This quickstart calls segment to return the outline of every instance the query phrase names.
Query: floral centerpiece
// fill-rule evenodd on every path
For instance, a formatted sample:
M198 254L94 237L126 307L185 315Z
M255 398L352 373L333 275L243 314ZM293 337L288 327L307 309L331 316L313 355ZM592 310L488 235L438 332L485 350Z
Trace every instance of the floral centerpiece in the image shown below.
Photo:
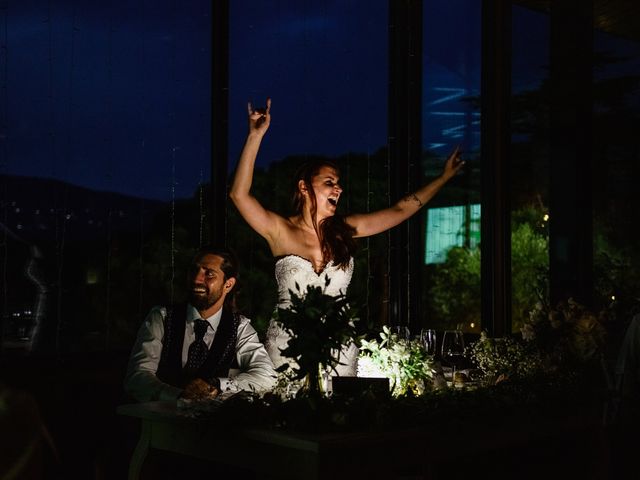
M305 379L308 392L320 393L320 373L322 369L334 370L339 363L339 356L342 346L348 344L356 339L356 314L345 295L332 296L324 292L330 281L327 277L325 288L310 285L303 292L296 282L296 291L290 290L290 304L285 308L277 308L277 320L291 337L286 348L282 350L282 355L294 361L290 364L284 364L279 370L286 376L285 381L296 381Z
M606 330L603 324L608 316L606 310L596 314L570 298L565 302L560 302L554 309L538 302L523 325L520 337L514 336L499 338L489 338L484 331L479 340L468 347L467 355L474 362L487 378L498 382L505 379L526 379L537 375L564 374L573 372L588 365L599 357L603 350Z
M540 419L562 419L569 415L593 415L598 422L601 418L601 397L593 395L593 384L581 381L585 376L563 374L571 371L572 362L583 366L599 356L603 330L600 318L572 301L561 304L553 309L536 308L530 317L530 334L493 339L484 334L479 341L472 344L468 351L487 377L495 380L470 388L435 388L434 359L427 354L418 341L400 339L386 327L374 340L360 340L358 376L389 378L392 382L392 394L382 394L370 388L355 395L314 396L297 394L302 380L314 377L320 365L337 366L337 352L342 343L356 339L353 326L354 314L342 298L325 297L321 289L299 290L292 295L291 307L280 312L280 319L294 337L285 353L299 366L281 372L276 389L263 395L251 394L237 395L221 404L216 421L252 427L259 425L296 431L330 432L375 431L422 426L434 430L451 428L451 418L462 424L470 424L489 429L515 421L533 423ZM295 342L298 337L308 334L308 342ZM325 349L325 341L334 347Z
M434 364L433 357L427 354L420 342L416 340L400 339L396 334L391 334L389 329L386 325L380 335L380 342L376 339L368 340L361 340L360 353L358 364L358 376L365 377L386 377L391 380L392 394L396 397L409 394L420 395L431 385L434 372Z

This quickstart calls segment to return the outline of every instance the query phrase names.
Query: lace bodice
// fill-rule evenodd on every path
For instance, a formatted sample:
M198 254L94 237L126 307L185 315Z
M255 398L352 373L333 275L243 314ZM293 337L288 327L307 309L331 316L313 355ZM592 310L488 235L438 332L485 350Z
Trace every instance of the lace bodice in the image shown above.
M354 261L351 259L347 268L343 269L337 266L331 260L326 266L322 272L316 273L313 268L312 264L307 258L291 254L279 258L276 262L275 267L275 275L278 287L278 292L279 306L283 307L288 304L290 297L289 290L296 291L296 283L304 293L309 285L325 288L327 279L331 280L326 287L325 293L332 296L336 296L340 294L345 294L350 283L353 272Z

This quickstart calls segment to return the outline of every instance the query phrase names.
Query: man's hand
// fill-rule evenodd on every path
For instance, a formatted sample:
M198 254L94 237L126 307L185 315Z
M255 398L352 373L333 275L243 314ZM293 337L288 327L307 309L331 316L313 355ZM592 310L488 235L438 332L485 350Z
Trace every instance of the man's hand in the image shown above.
M181 395L182 398L186 399L197 400L216 398L220 392L216 387L199 378L197 378L187 384Z

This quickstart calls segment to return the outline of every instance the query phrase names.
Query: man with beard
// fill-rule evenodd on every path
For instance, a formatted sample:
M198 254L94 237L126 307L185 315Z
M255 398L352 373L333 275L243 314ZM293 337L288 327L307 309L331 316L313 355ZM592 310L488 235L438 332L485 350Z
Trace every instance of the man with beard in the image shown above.
M141 326L129 360L125 382L125 391L139 401L213 398L220 392L239 389L244 390L263 391L273 387L276 376L272 363L249 320L235 310L233 298L238 276L238 262L232 251L223 247L205 246L195 255L188 278L189 300L187 304L153 308Z

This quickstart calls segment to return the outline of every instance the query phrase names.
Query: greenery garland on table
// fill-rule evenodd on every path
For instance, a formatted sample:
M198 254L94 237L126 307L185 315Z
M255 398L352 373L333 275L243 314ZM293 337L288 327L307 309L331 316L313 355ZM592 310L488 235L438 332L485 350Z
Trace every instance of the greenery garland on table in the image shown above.
M229 399L214 413L216 423L228 421L231 427L262 427L291 431L324 433L358 431L384 431L419 428L452 428L452 423L471 424L481 427L493 428L499 425L507 425L516 418L525 423L531 419L542 416L548 419L564 419L569 416L588 415L597 421L602 411L602 392L578 375L570 375L562 377L531 378L527 381L511 381L472 390L447 388L427 391L419 396L409 394L396 397L367 390L356 396L298 396L285 400L279 395L271 393L262 396L246 392Z
M279 310L279 320L293 337L283 354L296 361L298 366L280 374L281 385L274 391L262 395L242 392L225 401L213 412L201 414L215 416L215 422L230 422L230 426L260 427L306 432L385 431L396 429L420 428L451 429L451 422L491 428L511 422L534 423L536 418L559 419L575 416L599 421L607 392L598 361L603 353L605 312L595 314L571 299L552 308L537 306L523 327L522 335L492 339L485 334L468 348L469 357L482 371L487 381L474 388L429 388L428 382L420 389L415 383L433 378L433 360L412 341L394 339L385 326L379 340L362 341L362 354L383 373L396 380L393 391L380 393L370 389L355 395L299 395L295 389L284 395L282 388L299 385L301 379L318 371L319 363L330 368L337 366L339 346L357 338L354 325L356 318L345 297L328 297L320 287L309 287L306 292L291 292L290 308Z
M510 428L514 421L524 429L529 425L534 428L539 420L554 422L577 418L595 423L601 421L602 411L607 392L592 361L598 356L598 351L576 345L593 345L589 339L574 337L581 334L600 341L600 329L589 320L584 320L585 310L575 304L566 310L563 303L559 310L547 311L542 320L539 312L532 315L534 325L546 332L542 324L553 321L558 328L565 323L573 325L561 335L543 333L527 339L489 339L486 335L472 347L483 354L485 371L493 381L496 373L504 374L500 382L491 381L474 388L425 388L418 396L413 388L406 388L402 393L367 390L355 395L284 395L277 391L260 395L248 392L236 394L211 412L195 412L202 417L210 416L217 425L228 424L229 428L241 427L278 429L293 432L335 433L340 432L375 432L421 428L446 431L465 426L478 429ZM283 382L299 382L304 370L281 375ZM565 315L559 324L554 312L577 312ZM564 359L566 368L560 368L556 361ZM508 367L509 358L521 366ZM570 363L566 352L573 352ZM386 348L381 341L377 350ZM303 353L297 357L305 363ZM308 300L315 305L317 298ZM389 339L387 331L382 339Z

